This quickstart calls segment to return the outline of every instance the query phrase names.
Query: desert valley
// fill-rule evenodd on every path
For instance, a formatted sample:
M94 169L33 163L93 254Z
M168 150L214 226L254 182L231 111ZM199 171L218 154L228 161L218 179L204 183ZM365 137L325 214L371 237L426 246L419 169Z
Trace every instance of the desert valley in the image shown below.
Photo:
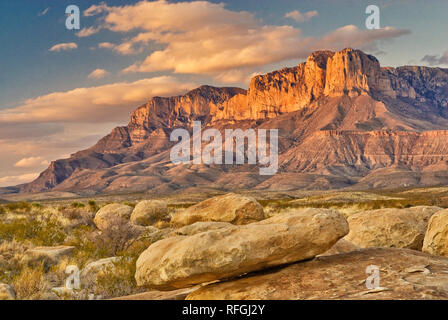
M448 299L448 158L448 69L415 66L381 67L377 58L355 49L348 48L337 52L318 50L297 66L253 77L248 89L202 86L183 95L171 97L154 97L134 111L127 126L118 127L90 148L54 162L33 182L0 189L0 299L146 299L150 300L331 299ZM249 152L244 153L245 163L240 165L192 163L172 164L169 151L176 143L170 140L171 131L181 128L192 134L194 123L199 121L205 128L213 128L224 134L226 129L278 130L278 172L272 175L259 175L260 164L248 164ZM220 141L221 150L234 154Z

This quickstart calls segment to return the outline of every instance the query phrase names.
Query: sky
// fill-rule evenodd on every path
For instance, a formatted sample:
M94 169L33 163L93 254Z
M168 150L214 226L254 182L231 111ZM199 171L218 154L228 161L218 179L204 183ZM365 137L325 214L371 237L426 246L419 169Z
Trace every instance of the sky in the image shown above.
M366 1L360 0L282 0L156 1L16 0L0 2L0 187L26 183L36 178L51 162L91 146L118 125L126 125L133 110L153 96L168 96L182 94L202 84L247 87L252 76L300 63L314 50L340 50L347 47L360 49L377 57L383 66L418 65L448 68L448 0L417 0ZM380 29L372 30L366 28L366 6L374 4L380 8ZM66 26L66 8L71 4L80 8L80 30L69 30Z

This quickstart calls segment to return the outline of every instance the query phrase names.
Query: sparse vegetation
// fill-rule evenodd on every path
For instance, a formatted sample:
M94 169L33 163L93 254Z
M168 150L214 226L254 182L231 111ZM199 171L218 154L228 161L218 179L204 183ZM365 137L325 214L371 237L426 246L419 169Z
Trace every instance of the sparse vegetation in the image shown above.
M9 203L4 205L6 209L12 212L16 212L25 213L30 211L32 207L32 205L27 202L17 202L15 203Z
M13 286L19 299L74 299L87 298L89 293L108 298L141 292L143 289L137 287L135 281L135 264L140 254L153 243L163 238L162 232L145 233L145 228L125 223L120 219L110 221L110 228L102 231L98 230L93 221L95 214L102 206L112 202L101 199L83 199L75 201L60 201L56 203L24 202L9 203L0 205L0 282L7 283ZM423 189L364 192L344 192L308 193L304 196L291 196L278 199L259 200L268 216L301 208L309 207L337 209L347 216L360 211L384 208L404 208L421 205L433 205L441 207L448 207L448 188ZM65 268L70 265L76 265L80 270L90 263L110 257L117 257L114 268L99 275L93 286L74 296L57 296L50 291L53 287L64 286L66 277ZM29 266L22 261L26 251L37 246L62 246L75 246L73 253L49 268L37 265ZM195 204L192 202L174 202L168 204L171 215ZM119 200L118 202L134 207L138 201L132 197L130 201ZM162 228L169 227L167 223L156 227Z
M20 218L4 222L0 224L0 238L6 241L11 241L13 240L21 242L29 242L35 245L42 246L49 246L61 244L64 240L66 236L61 226L58 222L51 218L44 218L40 219L36 217L30 218Z
M71 207L74 208L84 208L85 206L86 205L80 202L78 202L74 201L76 202L72 202Z
M12 283L17 295L17 298L22 300L33 299L41 299L48 288L48 284L45 278L45 271L43 265L34 268L24 267L19 274L12 279Z
M124 202L123 203L123 204L134 208L136 205L136 203L127 201L126 201Z
M99 207L95 200L89 200L88 203L90 210L91 211L95 213L99 210Z

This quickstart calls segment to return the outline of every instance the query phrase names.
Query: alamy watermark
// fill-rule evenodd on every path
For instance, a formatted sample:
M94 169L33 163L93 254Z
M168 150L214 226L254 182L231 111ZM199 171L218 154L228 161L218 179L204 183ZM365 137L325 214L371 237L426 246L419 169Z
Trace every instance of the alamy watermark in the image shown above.
M170 158L173 164L204 164L208 165L215 164L219 165L223 164L230 165L234 164L241 165L245 164L247 158L247 164L258 165L265 166L259 168L260 175L273 175L277 173L278 167L278 129L260 129L256 130L252 129L225 129L224 140L220 131L213 128L206 129L203 133L200 121L194 121L193 126L193 135L192 139L188 130L180 128L173 131L170 137L170 141L179 142L171 149ZM202 142L209 142L209 143L202 148ZM267 142L268 136L269 131L269 145ZM247 139L247 149L245 142Z
M79 268L75 265L69 265L68 267L67 265L65 272L68 276L66 279L64 289L67 289L68 291L73 293L77 291L81 290L81 275ZM96 296L93 294L88 294L88 299L91 300L98 300L102 299L102 296Z
M366 269L366 274L370 275L366 278L365 284L367 289L372 290L380 288L380 270L378 266L374 265L369 265Z
M65 25L68 30L79 30L80 28L80 10L78 6L74 5L70 5L66 8L65 12L67 16Z
M366 18L365 24L366 28L370 30L376 29L380 29L380 9L378 6L374 5L370 5L366 7L366 9L365 13L370 15Z

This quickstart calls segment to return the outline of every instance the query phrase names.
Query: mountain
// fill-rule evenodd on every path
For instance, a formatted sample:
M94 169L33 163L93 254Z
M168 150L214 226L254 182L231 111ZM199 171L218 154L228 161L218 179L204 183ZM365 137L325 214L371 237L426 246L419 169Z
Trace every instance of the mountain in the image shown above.
M376 58L361 51L348 48L339 52L323 51L314 52L303 63L291 68L286 68L252 78L248 89L202 86L182 96L165 98L156 96L134 111L128 125L117 128L89 149L75 153L70 158L55 161L33 182L18 187L20 193L29 193L51 191L69 191L83 193L103 193L144 191L167 192L198 187L229 189L245 188L274 190L350 188L376 188L448 184L448 69L411 66L394 68L382 67ZM174 165L170 160L170 149L175 143L170 141L170 133L177 128L187 128L191 133L193 121L201 121L204 128L212 127L222 131L227 128L279 129L279 171L274 176L260 176L256 165L206 165L190 164Z

